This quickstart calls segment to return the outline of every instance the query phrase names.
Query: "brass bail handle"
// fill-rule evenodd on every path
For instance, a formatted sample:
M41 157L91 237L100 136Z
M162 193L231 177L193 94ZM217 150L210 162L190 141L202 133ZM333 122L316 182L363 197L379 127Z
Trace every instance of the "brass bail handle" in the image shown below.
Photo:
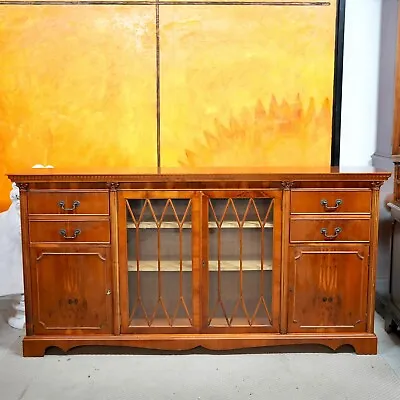
M338 236L342 231L343 230L339 227L336 227L333 235L329 235L327 234L327 230L328 229L324 228L321 229L321 233L326 239L331 240L332 240L338 237Z
M65 206L65 202L63 201L59 201L58 206L64 211L73 211L80 205L80 201L76 200L74 200L71 208L66 208Z
M330 206L328 205L328 201L325 199L324 199L320 202L323 207L324 207L325 211L335 211L337 210L339 206L343 204L343 200L341 199L336 199L335 204L334 206Z
M75 239L81 234L81 230L80 229L76 229L74 232L73 236L67 236L67 233L65 229L61 229L59 232L61 236L65 239L71 239L71 240Z

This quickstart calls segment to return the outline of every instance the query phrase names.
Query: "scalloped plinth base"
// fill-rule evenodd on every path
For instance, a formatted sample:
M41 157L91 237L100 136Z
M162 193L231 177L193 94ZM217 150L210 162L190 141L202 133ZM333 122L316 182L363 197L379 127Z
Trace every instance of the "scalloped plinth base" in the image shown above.
M75 347L84 346L105 346L132 347L149 349L178 351L189 350L200 347L210 350L229 350L273 346L302 345L323 345L335 350L346 345L352 346L357 354L377 354L377 337L373 334L322 334L318 335L314 334L241 334L150 334L134 335L126 334L117 336L81 336L77 337L69 336L26 336L23 341L23 356L28 357L37 357L44 356L47 348L56 347L65 352ZM280 351L285 351L283 346Z

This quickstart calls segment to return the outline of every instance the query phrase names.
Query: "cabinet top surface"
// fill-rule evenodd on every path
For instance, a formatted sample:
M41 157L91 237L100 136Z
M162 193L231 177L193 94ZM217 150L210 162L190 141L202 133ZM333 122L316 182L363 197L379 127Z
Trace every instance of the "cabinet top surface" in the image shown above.
M275 168L269 167L215 167L193 168L155 168L95 168L73 169L49 168L36 168L14 171L7 173L10 180L18 182L52 181L57 182L64 181L111 182L148 181L212 181L235 180L290 181L299 180L318 180L322 179L336 181L350 180L371 181L386 181L392 173L382 170L378 170L371 167L356 168L336 167L304 168L289 167L285 168L279 167Z

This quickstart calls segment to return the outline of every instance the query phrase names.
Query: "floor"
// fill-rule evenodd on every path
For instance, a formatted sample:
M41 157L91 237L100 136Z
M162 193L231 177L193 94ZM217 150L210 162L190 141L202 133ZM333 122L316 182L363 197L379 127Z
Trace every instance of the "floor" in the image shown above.
M106 354L95 355L76 352L64 356L54 351L43 358L21 358L21 346L22 332L10 328L6 323L11 303L10 299L0 298L0 400L92 400L157 399L208 400L280 399L311 400L375 399L400 400L400 335L389 335L384 331L382 318L376 314L376 330L379 346L379 356L358 356L351 352L334 353L317 349L293 349L289 352L270 354L258 351L228 354L202 353L175 355L136 352L128 354Z

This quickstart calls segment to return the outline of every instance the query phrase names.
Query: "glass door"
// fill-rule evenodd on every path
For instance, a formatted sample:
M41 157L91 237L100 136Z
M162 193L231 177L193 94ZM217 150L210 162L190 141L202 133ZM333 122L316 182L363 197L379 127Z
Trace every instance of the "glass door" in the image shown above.
M198 287L200 283L199 273L200 251L199 235L200 227L199 197L189 192L158 192L121 192L119 202L120 233L119 238L121 271L120 275L122 331L126 333L146 331L159 332L195 332L200 326L199 298L195 299L192 293L199 292Z
M230 332L251 331L279 331L279 309L281 253L281 192L277 191L255 192L242 193L212 192L205 195L203 203L204 214L207 219L203 233L204 240L203 251L204 267L207 272L203 275L204 287L203 300L206 305L203 309L203 326L206 330Z

